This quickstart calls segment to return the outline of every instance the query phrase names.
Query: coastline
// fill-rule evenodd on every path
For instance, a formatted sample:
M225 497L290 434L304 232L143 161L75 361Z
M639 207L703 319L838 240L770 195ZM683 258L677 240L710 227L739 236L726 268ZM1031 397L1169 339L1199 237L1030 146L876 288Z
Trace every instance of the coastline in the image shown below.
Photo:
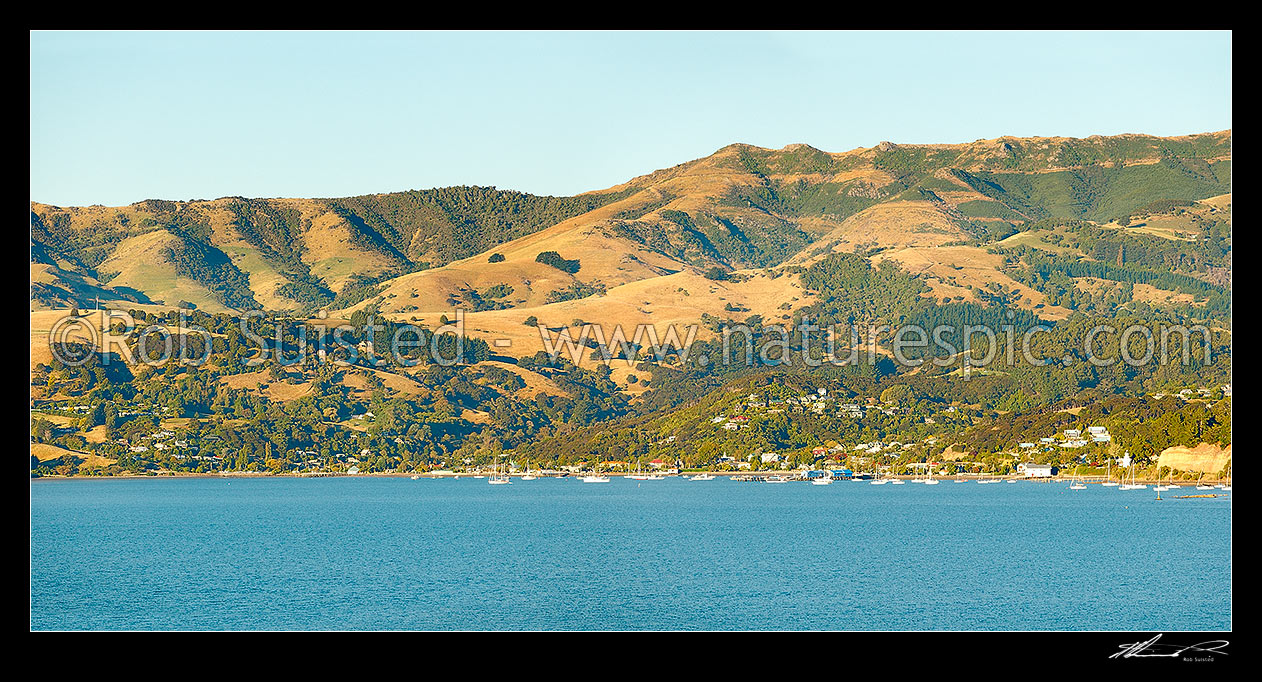
M33 482L43 480L55 481L90 480L236 479L241 480L286 478L299 479L344 478L410 478L439 480L446 479L484 479L490 474L482 473L370 473L350 474L343 472L323 472L308 474L252 472L179 473L172 472L157 474L123 474L108 476L73 476L51 475L29 478ZM718 477L754 476L759 477L782 476L789 477L796 482L807 479L796 479L802 472L798 470L764 470L755 472L724 472L690 471L677 474L664 474L665 478L680 478L703 473ZM1063 476L1035 478L1018 475L1004 476L988 476L983 480L1000 481L1018 481L1049 484L1074 482L1074 476ZM941 482L960 480L973 482L981 479L978 475L952 476L934 477ZM1170 482L1168 478L1160 479L1137 477L1134 483L1146 485L1157 485ZM902 474L883 477L911 481L923 478L917 475ZM1078 481L1085 485L1099 485L1106 481L1101 477L1093 476L1091 480ZM571 473L565 476L539 475L536 478L566 478L579 479L583 475ZM625 478L635 474L607 472L602 475L612 478ZM1179 480L1174 483L1182 487L1197 485L1195 480ZM508 478L522 478L523 473L508 474ZM1221 480L1213 479L1207 482L1212 485L1221 484ZM843 482L855 479L834 479Z

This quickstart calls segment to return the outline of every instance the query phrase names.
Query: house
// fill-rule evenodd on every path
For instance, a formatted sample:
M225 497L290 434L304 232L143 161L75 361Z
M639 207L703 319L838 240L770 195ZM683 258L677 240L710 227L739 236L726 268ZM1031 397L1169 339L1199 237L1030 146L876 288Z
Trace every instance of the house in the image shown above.
M1035 447L1035 444L1031 442L1023 442L1019 444L1019 448L1024 449L1031 449Z
M1077 429L1068 429L1063 431L1063 435L1067 438L1074 439L1081 437L1081 431Z
M1026 478L1049 478L1056 475L1058 471L1057 467L1050 464L1023 464L1018 465L1018 470L1023 472Z
M770 463L779 463L782 459L780 455L776 453L763 453L759 456L761 462L765 464Z

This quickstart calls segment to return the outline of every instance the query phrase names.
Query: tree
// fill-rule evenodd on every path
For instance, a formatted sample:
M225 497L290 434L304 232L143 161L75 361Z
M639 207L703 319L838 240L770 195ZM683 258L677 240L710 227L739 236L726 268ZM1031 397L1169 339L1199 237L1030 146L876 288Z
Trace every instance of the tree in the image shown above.
M915 394L914 390L909 386L905 384L896 384L884 390L881 394L880 399L884 402L899 405L906 405L914 400Z

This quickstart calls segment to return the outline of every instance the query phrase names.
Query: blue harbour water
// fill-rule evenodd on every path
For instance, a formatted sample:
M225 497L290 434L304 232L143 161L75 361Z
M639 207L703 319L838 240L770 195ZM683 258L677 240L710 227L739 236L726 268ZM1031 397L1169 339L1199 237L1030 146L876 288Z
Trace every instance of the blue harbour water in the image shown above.
M584 484L574 479L543 479L493 487L481 479L337 478L42 480L31 484L31 625L32 629L472 629L1198 630L1231 628L1231 498L1155 500L1155 493L1094 486L1074 492L1064 484L959 484L884 486L842 481L826 486L734 482L721 478L703 483L679 479Z

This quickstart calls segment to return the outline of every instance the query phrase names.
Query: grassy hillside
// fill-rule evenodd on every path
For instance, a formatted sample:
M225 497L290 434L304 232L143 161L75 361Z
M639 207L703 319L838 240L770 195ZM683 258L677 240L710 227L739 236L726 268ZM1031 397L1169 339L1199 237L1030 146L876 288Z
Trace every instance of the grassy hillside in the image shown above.
M1132 255L1155 250L1142 240L1151 237L1188 243L1170 262L1134 262L1134 268L1165 267L1223 288L1230 282L1230 207L1196 203L1230 194L1230 131L1180 137L1002 138L952 145L883 144L836 154L799 144L775 150L734 143L707 157L644 175L609 189L571 197L545 197L481 187L460 187L330 199L224 199L184 202L152 200L118 208L32 206L33 303L36 307L88 302L89 298L195 305L211 310L260 308L282 311L374 309L400 316L428 319L459 306L475 312L533 308L605 295L625 285L684 272L776 270L808 265L836 252L897 262L928 284L927 299L982 303L999 298L1049 319L1065 319L1083 297L1067 297L1052 285L1014 275L1026 249L1058 250L1061 258L1094 260L1117 249ZM1124 234L1105 248L1093 234L1085 245L1066 247L1060 242L1090 223ZM1201 304L1141 289L1140 301L1171 309ZM550 252L575 266L558 269L539 259ZM1098 267L1064 266L1057 272L1096 274ZM1162 289L1150 276L1118 276Z

